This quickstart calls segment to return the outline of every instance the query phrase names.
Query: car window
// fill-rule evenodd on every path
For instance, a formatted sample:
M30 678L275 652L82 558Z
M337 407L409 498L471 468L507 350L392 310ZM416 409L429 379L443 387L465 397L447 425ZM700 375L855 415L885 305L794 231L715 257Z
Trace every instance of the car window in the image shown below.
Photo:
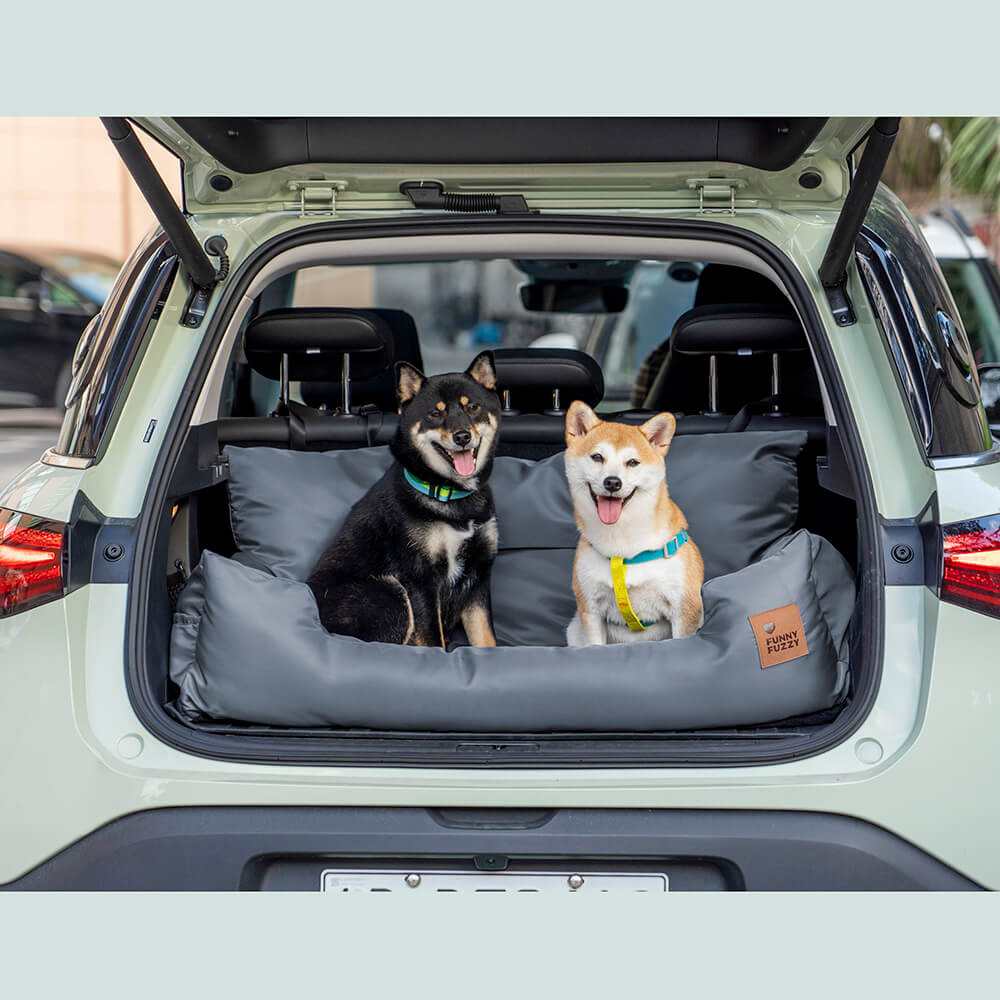
M426 375L463 368L478 350L500 347L557 346L583 349L595 320L592 315L531 312L521 304L518 286L529 279L509 260L467 260L391 263L362 266L318 266L297 271L292 305L400 309L409 313L416 324Z
M72 289L61 282L50 279L47 284L49 299L54 308L63 311L85 314L91 314L96 307L88 309L83 299Z
M939 259L939 264L955 299L977 364L1000 361L1000 284L990 270L992 262L972 258L948 260Z
M605 383L605 405L620 404L629 400L641 366L651 353L667 342L678 318L693 306L701 264L684 262L682 266L673 267L662 262L644 261L637 266L629 286L630 295L626 308L622 313L609 315L588 344L588 349L602 364Z
M872 204L857 243L857 260L871 305L880 322L903 389L908 400L918 437L931 458L973 454L993 447L981 402L973 353L956 302L915 220L896 197L883 188Z
M137 249L122 271L101 312L84 330L73 359L71 384L67 396L67 409L54 452L63 456L91 459L96 457L117 417L127 379L153 328L176 271L177 257L163 234L155 231Z
M11 258L0 257L0 300L21 300L26 298L31 287L40 280L40 272L36 269L32 269Z
M673 269L659 261L636 261L628 282L629 298L621 313L570 313L530 311L523 306L518 288L530 279L510 260L378 263L370 266L316 266L297 271L290 305L395 308L409 312L417 325L426 373L431 374L463 367L476 350L498 347L561 347L582 350L594 357L603 368L605 383L605 406L619 407L628 400L640 366L649 353L667 340L677 318L693 304L700 263Z
M114 284L120 270L120 265L112 260L92 255L66 252L49 256L44 262L64 276L66 282L71 289L84 299L99 305L103 304Z

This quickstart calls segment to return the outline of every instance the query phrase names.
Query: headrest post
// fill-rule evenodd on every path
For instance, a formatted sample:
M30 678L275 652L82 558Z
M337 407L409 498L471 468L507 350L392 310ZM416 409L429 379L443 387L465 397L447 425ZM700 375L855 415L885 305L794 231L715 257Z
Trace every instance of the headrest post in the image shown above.
M778 352L773 352L771 357L772 361L771 384L771 395L777 398L780 394L780 356ZM780 413L780 404L776 398L771 405L771 415L777 415Z
M280 390L282 403L284 404L285 411L287 414L289 399L289 385L288 356L286 352L281 355L280 370Z
M545 415L557 416L561 416L565 414L565 410L562 409L561 404L561 392L559 388L554 388L552 392L552 404L551 408L544 411Z
M567 402L578 399L590 406L599 405L604 393L603 377L596 361L584 352L575 349L535 347L497 348L493 351L503 414L528 413L565 418Z
M709 413L714 414L719 413L718 404L718 383L717 360L716 355L712 354L709 358Z
M350 356L346 351L343 355L341 384L342 382L342 401L343 411L345 415L350 415L351 411L350 386Z

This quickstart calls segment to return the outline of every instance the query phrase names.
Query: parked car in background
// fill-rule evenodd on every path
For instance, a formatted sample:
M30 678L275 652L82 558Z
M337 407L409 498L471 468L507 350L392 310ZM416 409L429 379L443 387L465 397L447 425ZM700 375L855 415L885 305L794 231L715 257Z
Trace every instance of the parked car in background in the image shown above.
M71 363L75 347L85 326L100 309L120 269L120 262L89 251L34 247L0 246L0 407L45 406L62 407L71 376Z
M986 248L959 212L951 206L939 206L919 219L922 231L946 279L960 312L977 364L1000 362L1000 275Z

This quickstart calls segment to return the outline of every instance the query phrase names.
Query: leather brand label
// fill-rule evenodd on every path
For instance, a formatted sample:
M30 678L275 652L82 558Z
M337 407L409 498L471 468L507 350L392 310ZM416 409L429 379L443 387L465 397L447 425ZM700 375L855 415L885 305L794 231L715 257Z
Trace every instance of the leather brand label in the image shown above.
M785 606L747 617L756 640L762 669L798 658L808 653L805 631L797 603Z

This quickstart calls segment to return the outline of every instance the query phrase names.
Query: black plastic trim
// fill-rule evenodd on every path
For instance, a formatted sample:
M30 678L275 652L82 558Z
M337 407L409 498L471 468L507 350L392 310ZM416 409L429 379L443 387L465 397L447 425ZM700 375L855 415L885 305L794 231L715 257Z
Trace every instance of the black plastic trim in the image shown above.
M887 586L927 586L937 594L940 588L942 564L942 548L937 494L934 493L919 513L912 519L879 519L882 535L882 547L885 571L885 582Z
M765 117L725 118L670 117L526 117L174 117L174 122L225 168L247 175L305 163L506 164L531 163L713 162L738 163L765 170L783 170L798 160L825 125L827 118Z
M768 240L733 226L701 220L658 220L592 216L539 216L472 218L430 215L416 218L331 222L307 226L273 238L252 252L228 281L163 440L161 454L140 515L136 557L136 585L130 588L125 655L128 694L138 718L158 739L186 753L233 761L307 765L416 766L537 768L614 766L737 767L794 760L816 755L848 738L867 717L878 691L883 652L882 600L884 570L873 488L854 416L849 406L842 379L825 336L814 335L824 328L807 285L786 256ZM145 646L148 577L159 514L167 498L169 479L187 435L189 418L222 333L248 284L265 261L290 248L323 240L374 239L403 235L513 233L522 232L706 239L749 250L768 264L785 284L812 340L814 353L834 411L858 498L863 622L858 644L866 684L855 690L849 703L819 734L796 727L787 736L772 725L749 733L673 733L639 739L631 734L595 738L594 734L504 736L480 733L463 744L475 744L474 752L456 754L456 744L443 734L381 734L366 732L252 732L219 725L211 730L184 724L167 713L145 677ZM537 750L511 755L512 746L539 743Z
M569 872L583 860L622 872L642 861L641 870L666 871L674 890L823 891L972 891L983 887L890 831L856 818L830 813L748 810L531 810L314 807L191 806L156 809L128 814L97 829L1 889L9 891L151 891L318 890L320 873L325 867L388 867L401 869L443 861L473 871L543 865Z
M68 594L90 583L129 583L134 558L137 523L135 519L105 517L89 499L81 489L76 495L68 527L69 551Z

